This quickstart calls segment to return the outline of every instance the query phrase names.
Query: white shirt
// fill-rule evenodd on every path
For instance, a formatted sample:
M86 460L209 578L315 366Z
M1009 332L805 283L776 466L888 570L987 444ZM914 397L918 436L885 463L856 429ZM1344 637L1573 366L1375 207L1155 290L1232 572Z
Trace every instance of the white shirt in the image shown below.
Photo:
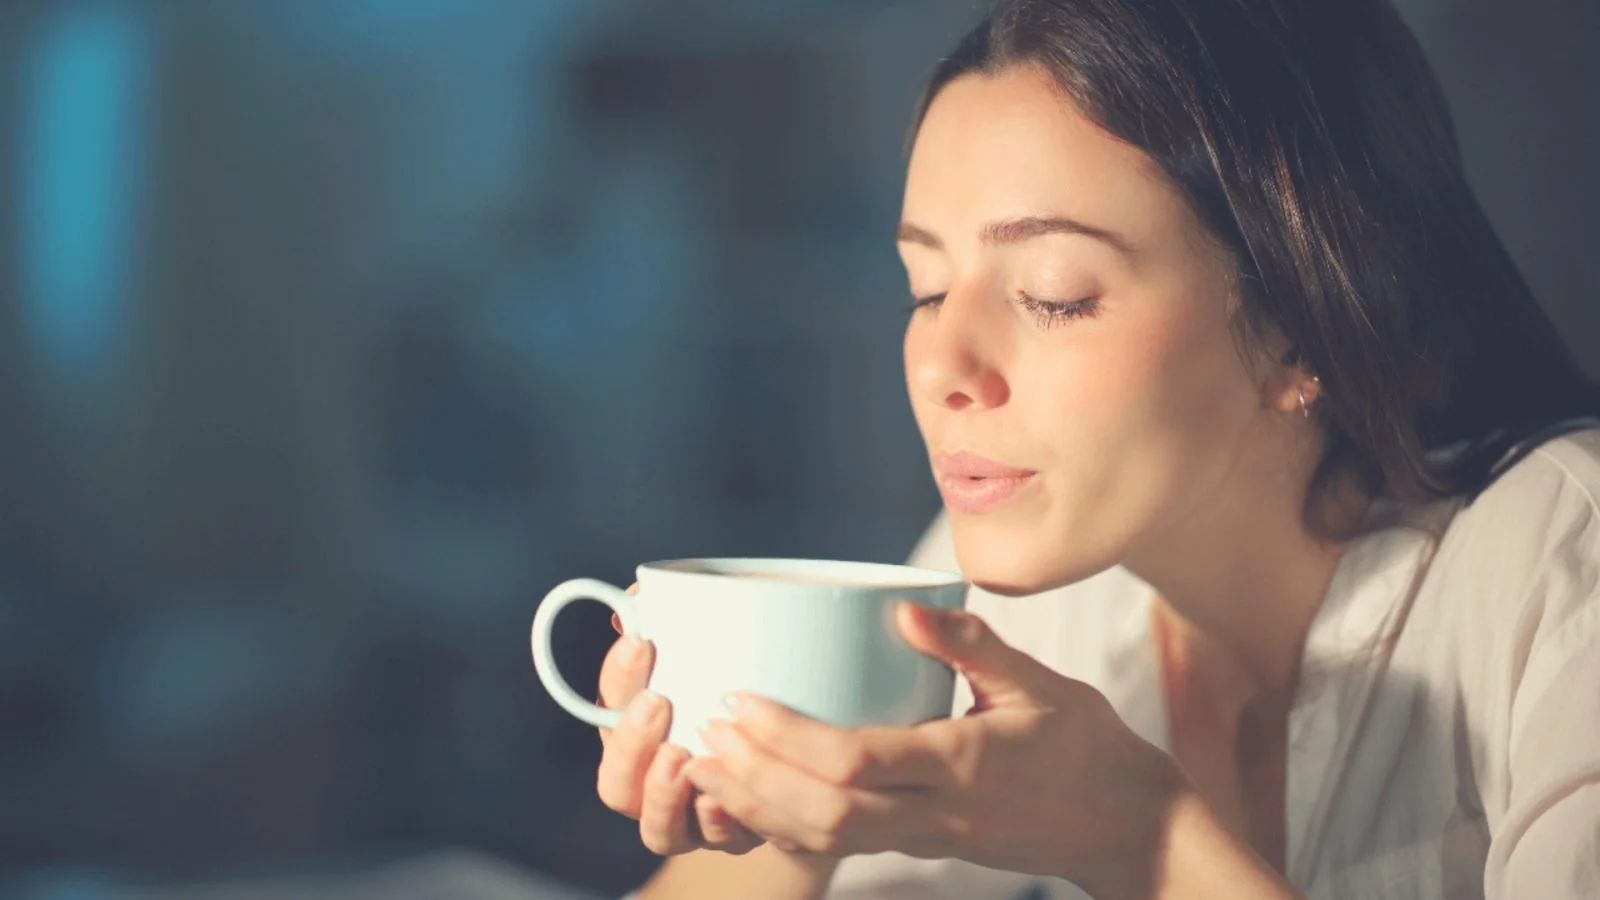
M1375 900L1571 900L1600 898L1600 452L1600 431L1590 430L1551 440L1513 467L1469 505L1454 501L1409 509L1349 546L1308 633L1299 693L1290 711L1286 794L1288 879L1311 898ZM967 604L1010 643L1064 674L1101 689L1132 729L1157 746L1168 747L1168 720L1150 624L1151 589L1125 570L1114 569L1073 585L1030 597L1007 598L972 589ZM924 861L892 853L844 860L828 894L829 900L1078 900L1088 896L1067 882L996 871L955 860ZM948 527L941 518L925 537L912 562L932 568L957 569ZM972 695L960 684L953 711L965 712Z

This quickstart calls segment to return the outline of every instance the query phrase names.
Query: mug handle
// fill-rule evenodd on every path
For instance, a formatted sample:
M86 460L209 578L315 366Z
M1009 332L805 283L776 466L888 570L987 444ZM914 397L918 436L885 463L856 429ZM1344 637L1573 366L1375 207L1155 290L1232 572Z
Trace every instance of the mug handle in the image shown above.
M556 666L552 648L553 626L560 611L576 600L590 599L604 604L617 613L623 624L624 633L633 633L637 598L610 584L592 579L574 579L558 585L540 603L533 621L531 635L531 648L536 671L546 689L562 708L577 718L597 727L611 729L619 725L621 710L607 709L587 700L573 690Z

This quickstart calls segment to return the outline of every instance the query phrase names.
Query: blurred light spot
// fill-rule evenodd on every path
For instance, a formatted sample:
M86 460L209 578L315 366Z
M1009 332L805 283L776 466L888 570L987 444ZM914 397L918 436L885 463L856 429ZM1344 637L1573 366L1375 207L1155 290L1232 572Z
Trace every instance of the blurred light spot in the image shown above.
M196 759L272 723L315 694L318 679L326 678L327 642L282 611L269 608L268 597L245 605L217 601L209 608L193 608L147 617L116 637L101 673L98 697L110 747L116 754L144 760Z
M144 99L149 58L146 31L128 4L107 3L76 8L45 22L25 68L21 201L22 281L27 333L49 378L76 381L106 376L124 320L133 260L137 184L143 165Z

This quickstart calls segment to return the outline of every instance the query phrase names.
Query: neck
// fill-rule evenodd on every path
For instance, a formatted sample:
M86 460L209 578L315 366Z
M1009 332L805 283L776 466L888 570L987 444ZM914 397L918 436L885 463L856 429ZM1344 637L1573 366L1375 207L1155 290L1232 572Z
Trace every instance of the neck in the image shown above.
M1268 479L1236 480L1219 494L1226 499L1187 519L1173 522L1149 546L1156 549L1129 557L1126 567L1158 591L1157 613L1173 624L1172 634L1187 645L1191 655L1237 688L1239 706L1286 707L1296 686L1305 639L1348 541L1322 538L1313 533L1304 519L1307 474L1297 487ZM1343 525L1364 512L1368 498L1347 484L1333 487Z

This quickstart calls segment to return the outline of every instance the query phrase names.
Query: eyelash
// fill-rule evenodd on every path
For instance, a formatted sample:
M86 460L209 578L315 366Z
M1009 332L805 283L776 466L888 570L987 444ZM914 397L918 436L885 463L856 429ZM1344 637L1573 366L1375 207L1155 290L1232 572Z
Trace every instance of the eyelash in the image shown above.
M1071 319L1090 318L1099 312L1099 302L1097 298L1086 298L1074 301L1051 301L1034 298L1024 293L1019 293L1016 302L1026 311L1033 315L1040 325L1047 328Z
M1016 303L1035 318L1042 327L1048 328L1071 319L1090 318L1099 313L1099 302L1097 298L1086 298L1074 301L1064 301L1042 300L1020 292L1016 298ZM913 313L926 307L935 307L942 303L947 294L941 293L915 299L909 309Z

